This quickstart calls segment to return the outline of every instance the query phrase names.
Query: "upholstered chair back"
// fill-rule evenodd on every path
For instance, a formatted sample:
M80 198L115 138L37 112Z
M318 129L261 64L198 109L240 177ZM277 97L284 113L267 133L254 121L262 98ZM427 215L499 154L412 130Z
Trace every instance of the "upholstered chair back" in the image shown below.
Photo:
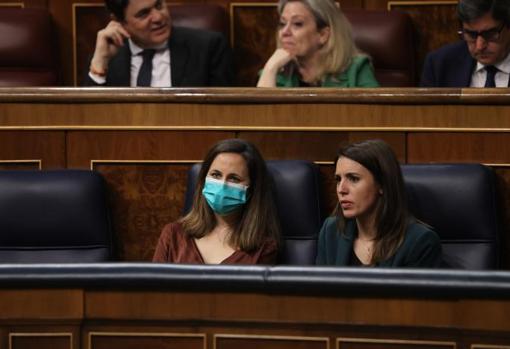
M377 80L384 87L397 87L416 86L417 81L416 62L416 54L415 29L411 19L406 13L395 11L369 10L346 10L345 13L352 25L355 41L359 48L371 57L374 67Z
M7 8L0 7L0 87L13 86L57 86L59 82L58 58L59 54L56 42L56 38L50 14L47 10L39 9Z
M0 263L78 263L110 261L113 257L113 239L104 180L98 173L84 170L60 170L56 171L0 171Z
M229 38L229 24L227 12L222 6L214 4L197 3L193 4L182 3L169 6L173 25L178 26L203 29L220 32L224 34L227 39Z
M496 269L499 264L499 237L501 232L495 174L490 168L479 164L421 164L417 165L403 165L402 168L411 210L417 218L430 225L438 234L442 242L444 267L466 269Z

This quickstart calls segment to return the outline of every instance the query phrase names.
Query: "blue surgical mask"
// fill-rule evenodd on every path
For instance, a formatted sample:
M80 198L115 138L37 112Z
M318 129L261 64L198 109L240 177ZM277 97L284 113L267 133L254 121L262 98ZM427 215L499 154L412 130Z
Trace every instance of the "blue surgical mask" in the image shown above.
M247 186L240 184L226 182L209 177L206 177L204 186L202 193L212 210L219 215L225 215L238 209L246 203L247 199Z

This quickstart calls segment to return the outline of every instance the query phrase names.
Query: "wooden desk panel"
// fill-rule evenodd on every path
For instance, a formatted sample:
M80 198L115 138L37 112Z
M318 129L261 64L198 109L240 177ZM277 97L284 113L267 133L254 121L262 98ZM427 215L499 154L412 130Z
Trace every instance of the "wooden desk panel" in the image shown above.
M221 139L231 138L235 137L235 133L231 131L162 131L158 130L146 131L123 130L107 131L93 130L67 132L67 145L68 167L91 168L96 164L108 161L112 164L123 161L145 163L161 161L170 161L193 162L200 161L211 146Z
M4 169L51 169L66 168L65 131L38 131L2 130L0 133L0 167Z
M401 162L406 162L406 141L405 132L363 132L311 131L307 132L299 131L242 131L238 133L238 137L249 140L255 144L262 153L265 159L302 159L311 161L333 163L339 146L366 139L378 138L383 139L391 145Z
M229 348L234 344L244 343L243 347L259 347L263 343L275 348L312 347L327 345L331 348L337 348L336 343L342 344L339 348L451 348L468 349L468 343L486 343L493 342L510 345L509 322L506 313L510 310L509 303L504 301L449 299L440 300L414 299L392 299L376 297L333 297L295 296L288 294L229 293L181 292L146 292L97 291L87 293L86 315L88 319L101 319L100 323L86 329L92 331L110 331L141 335L162 330L178 333L205 333L214 338L214 348Z
M276 324L295 323L318 324L323 323L341 325L353 324L398 326L451 327L456 324L469 325L474 329L478 327L487 329L500 330L509 326L500 322L503 311L488 310L493 314L501 314L496 318L484 323L477 321L472 325L470 319L462 318L460 313L464 305L456 302L436 300L364 298L353 298L318 296L269 295L265 294L245 293L161 292L128 292L116 291L96 292L92 291L87 293L85 313L87 317L114 320L126 320L130 319L172 321L199 320L226 322L234 320L238 322L271 323ZM505 304L497 303L506 309ZM483 305L478 303L477 308Z
M73 344L73 332L51 332L49 328L43 332L39 329L34 332L10 332L8 337L9 339L9 349L29 349L33 348L44 349L73 349L76 344Z
M26 88L10 89L0 88L0 127L6 129L34 128L51 129L131 129L254 130L319 131L348 130L395 131L418 130L510 130L510 121L507 117L509 108L509 89L499 89L490 94L473 89L260 89L251 88L239 89L216 88L212 89L76 89Z
M35 320L43 318L47 320L65 320L69 321L81 319L83 316L83 290L77 289L43 289L37 290L15 289L0 289L0 321L10 320Z
M40 104L19 105L15 104L4 104L0 116L0 126L17 129L149 129L192 130L198 129L247 130L327 131L342 131L346 130L369 131L442 130L447 131L462 130L467 131L510 130L510 120L504 117L508 112L508 107L504 106L483 107L479 106L443 106L373 105L353 104L339 105L333 104L313 105L307 104L249 105L179 104L130 103L121 105L107 104L56 104L52 105Z

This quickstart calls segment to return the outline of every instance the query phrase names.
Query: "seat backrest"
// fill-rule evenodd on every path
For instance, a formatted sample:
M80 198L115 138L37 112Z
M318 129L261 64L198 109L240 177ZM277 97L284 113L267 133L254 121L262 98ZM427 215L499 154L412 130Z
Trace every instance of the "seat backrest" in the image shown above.
M401 165L408 194L411 212L419 219L433 227L440 237L442 242L444 263L446 267L465 269L496 269L499 264L499 235L500 231L499 208L497 196L495 175L491 169L479 164L421 164L417 165Z
M395 11L369 10L345 10L345 14L352 25L354 38L356 43L361 50L371 56L374 67L377 80L384 87L397 87L416 86L417 80L416 66L415 62L416 58L415 30L410 16L406 13Z
M209 30L219 32L224 34L227 39L229 36L228 16L225 10L222 6L215 4L211 4L199 3L191 4L179 3L181 4L170 5L170 9L173 25L178 26Z
M316 165L312 162L300 160L275 160L266 162L274 183L274 189L275 201L282 231L283 246L278 263L292 265L314 265L317 248L317 235L322 224L319 178L319 171ZM188 176L187 189L185 198L184 211L187 212L191 208L193 195L201 164L195 164L190 170Z
M0 8L0 86L54 86L59 83L58 60L58 51L56 43L56 36L54 32L50 14L47 10L39 9L5 8Z
M81 170L61 170L57 171L0 171L0 263L68 263L99 262L112 260L112 233L106 196L106 188L103 178L96 172Z

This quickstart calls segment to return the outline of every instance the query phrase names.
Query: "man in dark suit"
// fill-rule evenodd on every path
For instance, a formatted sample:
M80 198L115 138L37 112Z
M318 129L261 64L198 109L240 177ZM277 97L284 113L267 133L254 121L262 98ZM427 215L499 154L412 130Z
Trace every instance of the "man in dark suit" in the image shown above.
M463 41L447 45L429 54L426 58L420 85L424 87L508 87L510 72L510 0L460 0L457 9L458 16L463 25L459 33Z
M181 87L228 86L232 84L232 62L230 50L224 37L219 33L172 26L170 13L164 0L105 0L106 6L110 12L112 19L106 27L98 32L95 51L90 63L89 72L84 83L89 86L126 86Z

